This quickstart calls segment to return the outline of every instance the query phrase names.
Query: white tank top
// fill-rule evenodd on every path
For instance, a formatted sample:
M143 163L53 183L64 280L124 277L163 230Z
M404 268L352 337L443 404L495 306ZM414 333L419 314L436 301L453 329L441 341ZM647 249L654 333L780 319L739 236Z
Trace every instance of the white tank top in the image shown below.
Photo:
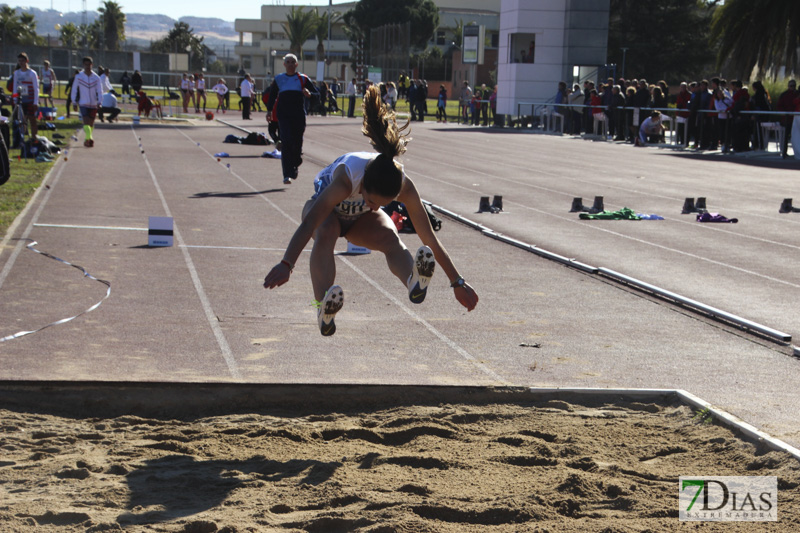
M356 218L369 210L360 191L365 169L368 164L380 154L371 152L355 152L342 155L331 164L319 172L314 182L315 192L311 199L316 199L332 181L334 172L339 166L344 166L352 187L350 196L335 206L334 211L337 215L343 218Z

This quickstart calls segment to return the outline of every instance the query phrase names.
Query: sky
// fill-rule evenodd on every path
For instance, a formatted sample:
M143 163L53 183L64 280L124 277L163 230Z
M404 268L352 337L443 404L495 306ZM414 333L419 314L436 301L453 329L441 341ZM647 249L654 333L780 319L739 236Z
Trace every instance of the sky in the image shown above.
M224 0L220 1L208 0L198 0L194 1L176 0L169 1L159 0L115 0L121 7L124 13L164 14L176 20L185 16L208 17L220 18L227 21L233 21L237 18L252 19L260 18L260 5L297 5L328 6L329 0L298 0L292 1L270 0ZM33 7L44 10L52 9L63 12L79 12L83 10L83 0L24 0L20 3L4 0L8 5L22 7ZM94 11L103 4L100 0L86 0L86 10ZM333 5L342 2L334 0Z

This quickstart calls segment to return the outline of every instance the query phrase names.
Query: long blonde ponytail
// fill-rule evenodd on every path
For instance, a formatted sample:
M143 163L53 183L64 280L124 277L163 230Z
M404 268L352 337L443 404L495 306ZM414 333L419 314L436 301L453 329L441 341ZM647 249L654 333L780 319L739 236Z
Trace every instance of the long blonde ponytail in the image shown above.
M409 126L409 121L401 127L397 124L396 115L393 109L382 102L380 90L377 86L373 85L367 89L363 103L363 124L362 133L369 138L372 145L379 153L391 159L402 154L406 151L406 146L411 139L407 133L403 133Z

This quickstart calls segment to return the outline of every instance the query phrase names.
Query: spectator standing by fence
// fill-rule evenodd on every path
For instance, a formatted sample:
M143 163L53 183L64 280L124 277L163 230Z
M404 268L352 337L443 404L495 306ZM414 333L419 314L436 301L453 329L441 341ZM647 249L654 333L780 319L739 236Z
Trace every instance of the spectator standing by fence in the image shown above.
M439 91L437 99L437 123L446 123L447 121L446 107L447 101L447 91L444 85L442 84Z
M354 116L356 95L357 91L356 86L356 78L352 78L351 82L347 86L345 92L348 98L348 109L347 118L353 118Z
M576 83L573 87L572 91L568 96L568 102L571 106L567 111L569 119L567 122L568 126L567 128L568 132L575 135L579 135L581 130L581 126L582 108L578 107L583 104L583 94L581 91L580 85Z
M44 60L43 64L41 80L42 84L43 103L46 105L49 99L50 107L54 107L53 94L56 84L56 75L51 66L49 60Z
M122 97L128 97L130 102L130 93L131 79L127 71L124 71L119 81L121 85Z
M795 79L789 80L787 90L780 94L777 104L777 111L793 112L795 109L795 101L800 95L797 90L797 84ZM780 118L781 123L784 128L784 137L781 152L783 158L787 158L788 146L791 136L793 123L794 120L800 120L790 115L785 115ZM793 142L794 147L797 143Z
M254 93L254 85L251 77L249 73L246 73L244 78L241 82L240 87L242 110L242 116L243 120L252 120L250 116L251 106L251 100Z
M34 70L29 68L29 60L27 54L23 52L18 55L18 69L14 71L12 85L12 94L18 94L18 103L22 108L25 116L30 126L30 134L34 139L38 132L38 126L39 82L37 74Z
M135 93L139 93L142 89L143 85L143 80L141 72L136 69L131 77L131 87Z
M465 123L469 123L469 107L472 100L473 93L471 89L467 80L464 80L462 86L460 93L459 102L460 108L459 112L461 117Z

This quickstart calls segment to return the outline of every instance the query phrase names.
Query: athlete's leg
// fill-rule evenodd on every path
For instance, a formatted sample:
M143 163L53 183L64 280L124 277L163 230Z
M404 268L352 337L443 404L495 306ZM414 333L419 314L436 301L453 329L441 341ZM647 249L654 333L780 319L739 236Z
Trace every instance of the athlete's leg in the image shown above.
M393 221L382 209L361 215L358 220L346 234L346 238L355 245L364 247L384 253L390 270L405 286L411 276L414 260L411 254L400 239Z
M322 301L327 290L334 284L336 273L336 266L334 256L334 248L341 232L341 227L337 217L331 212L315 231L313 236L314 240L310 258L310 272L314 296L317 301ZM315 200L308 200L305 205L303 211L304 219Z

